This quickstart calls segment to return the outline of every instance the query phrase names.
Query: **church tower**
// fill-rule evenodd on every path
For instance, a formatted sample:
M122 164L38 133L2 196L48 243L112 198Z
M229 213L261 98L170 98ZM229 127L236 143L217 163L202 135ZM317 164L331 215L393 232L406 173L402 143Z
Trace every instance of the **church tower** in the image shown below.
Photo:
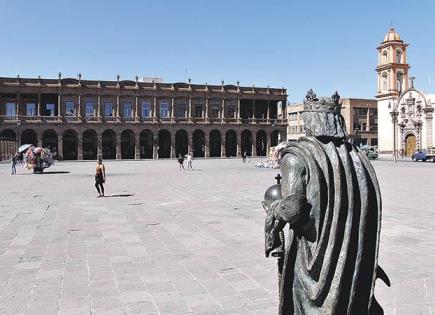
M376 94L378 109L378 139L379 151L385 153L393 151L393 125L390 113L394 105L398 100L402 91L408 90L408 71L410 67L407 62L407 57L406 50L408 45L401 40L399 35L394 28L390 28L384 38L383 42L377 47L378 53L378 65L376 69L377 75L377 96Z

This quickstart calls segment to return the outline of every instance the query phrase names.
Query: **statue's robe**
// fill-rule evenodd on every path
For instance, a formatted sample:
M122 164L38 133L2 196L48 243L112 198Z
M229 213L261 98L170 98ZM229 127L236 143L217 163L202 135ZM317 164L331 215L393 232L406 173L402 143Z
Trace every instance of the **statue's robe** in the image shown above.
M376 276L381 216L381 197L378 183L373 167L364 154L355 147L344 141L321 141L313 137L304 137L289 145L282 151L282 160L292 160L302 166L305 171L304 181L306 196L310 210L303 229L291 229L284 259L283 279L280 290L280 314L380 314L382 310L374 298L373 293ZM281 169L285 181L294 170L283 164ZM283 198L289 193L283 190Z

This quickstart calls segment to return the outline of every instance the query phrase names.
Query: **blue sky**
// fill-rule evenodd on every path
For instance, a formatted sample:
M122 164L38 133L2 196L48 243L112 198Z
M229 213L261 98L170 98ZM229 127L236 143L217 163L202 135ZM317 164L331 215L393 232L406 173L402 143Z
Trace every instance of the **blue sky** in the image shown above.
M376 92L376 79L377 47L392 23L404 40L409 43L408 56L412 74L416 77L415 86L427 91L435 92L435 1L428 0L410 1L350 1L289 1L223 0L217 1L191 0L177 1L153 0L133 1L91 0L21 1L0 0L0 7L2 48L0 52L0 76L56 77L59 71L66 77L76 76L80 71L84 79L115 79L118 72L122 79L134 79L135 75L163 77L166 82L185 81L188 76L195 83L210 83L219 84L222 79L229 84L240 80L240 84L288 88L289 102L301 102L308 88L312 88L320 95L331 95L337 88L342 97L373 98ZM427 80L432 76L432 86Z

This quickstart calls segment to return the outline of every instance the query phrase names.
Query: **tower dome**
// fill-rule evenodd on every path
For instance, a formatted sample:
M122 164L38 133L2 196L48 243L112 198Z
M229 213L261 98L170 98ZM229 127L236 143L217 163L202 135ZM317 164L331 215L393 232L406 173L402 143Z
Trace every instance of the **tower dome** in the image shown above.
M401 41L401 40L399 35L393 27L391 27L387 33L384 38L384 42L395 41Z

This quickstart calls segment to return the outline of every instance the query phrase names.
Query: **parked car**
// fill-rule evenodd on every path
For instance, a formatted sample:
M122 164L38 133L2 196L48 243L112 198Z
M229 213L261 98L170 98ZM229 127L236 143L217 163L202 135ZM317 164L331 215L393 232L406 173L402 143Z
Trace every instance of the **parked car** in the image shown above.
M428 160L432 160L430 161L435 162L435 153L433 149L431 148L430 147L429 151L422 149L424 150L419 150L413 153L411 157L414 162L421 161L425 162Z
M427 154L425 150L418 150L413 153L411 157L413 162L421 161L426 162L427 158L428 160Z
M361 149L366 155L368 159L374 159L378 158L379 154L378 155L378 150L377 146L371 146L365 145L361 147Z

